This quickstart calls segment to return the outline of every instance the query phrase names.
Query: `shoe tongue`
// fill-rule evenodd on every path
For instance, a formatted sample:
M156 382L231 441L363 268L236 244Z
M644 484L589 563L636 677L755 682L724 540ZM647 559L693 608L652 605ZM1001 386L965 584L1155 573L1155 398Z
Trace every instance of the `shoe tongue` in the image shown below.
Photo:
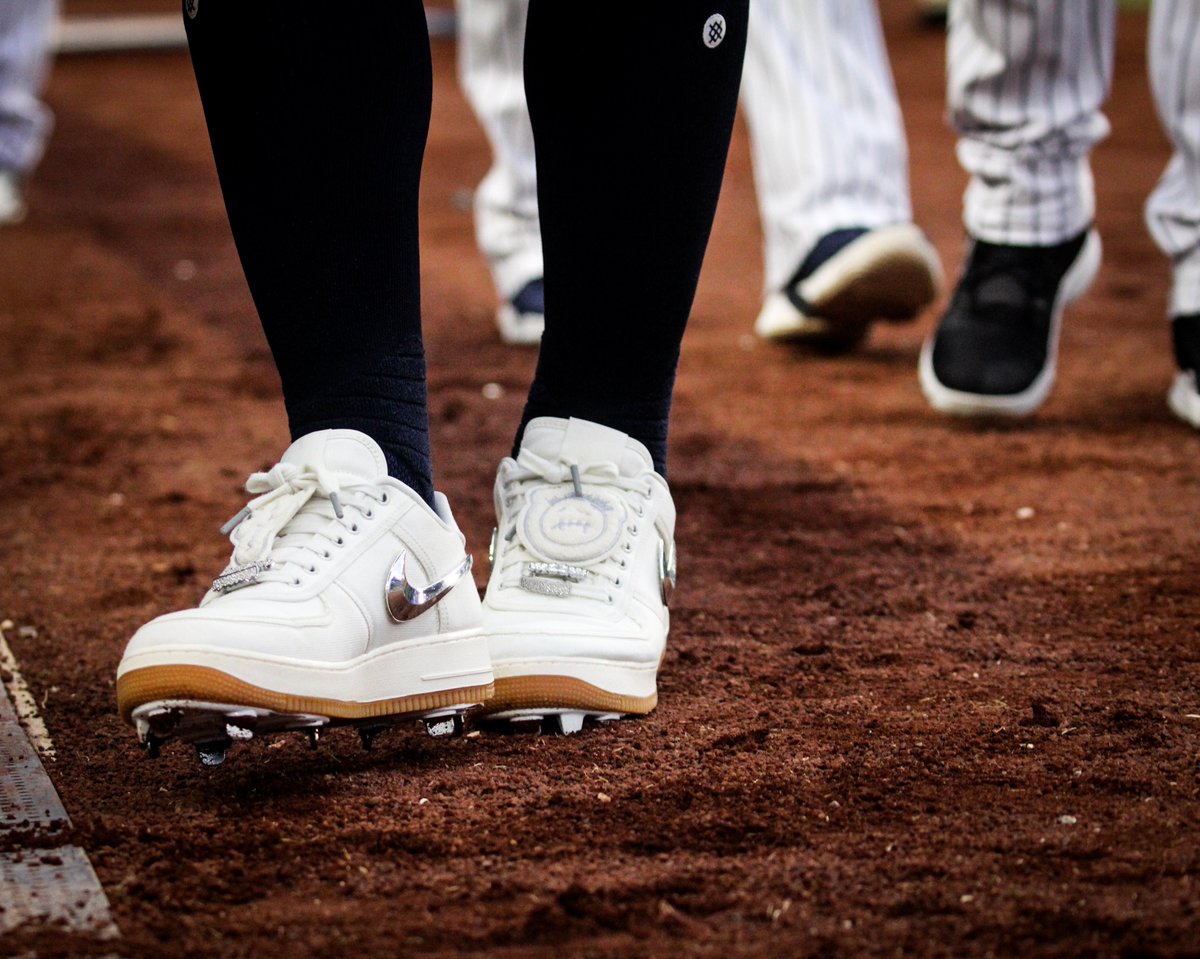
M374 440L361 432L345 429L318 431L304 435L295 441L283 455L282 461L301 467L310 466L319 467L339 477L374 482L387 475L387 463L382 450Z
M557 463L572 464L584 467L595 464L614 463L622 476L635 477L653 469L652 460L644 445L622 432L590 421L574 418L567 419L543 417L531 420L525 428L521 446L539 457Z

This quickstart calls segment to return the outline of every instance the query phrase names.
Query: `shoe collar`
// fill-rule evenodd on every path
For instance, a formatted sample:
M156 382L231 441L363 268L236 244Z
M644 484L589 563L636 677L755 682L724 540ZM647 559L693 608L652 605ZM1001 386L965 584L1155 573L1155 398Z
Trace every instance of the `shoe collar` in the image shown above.
M571 467L575 465L579 470L602 472L607 465L618 476L634 478L655 470L649 452L643 444L622 432L584 419L540 417L532 420L526 425L517 461L520 466L552 482L567 482L572 478Z

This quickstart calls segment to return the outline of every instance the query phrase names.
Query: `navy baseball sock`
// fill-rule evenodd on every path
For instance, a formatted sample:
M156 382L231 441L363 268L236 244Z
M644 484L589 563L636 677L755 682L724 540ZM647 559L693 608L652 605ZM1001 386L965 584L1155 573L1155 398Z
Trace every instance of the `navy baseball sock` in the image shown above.
M213 0L184 8L192 57L233 235L280 377L293 438L320 428L355 428L373 437L383 449L391 474L431 501L432 488L420 306L417 202L421 165L431 111L432 77L426 20L421 0L398 0L385 4L312 5L274 0Z
M748 0L680 0L640 4L636 16L580 16L577 6L557 0L531 0L526 43L525 80L536 145L538 191L545 264L546 323L535 377L521 426L535 416L578 416L624 431L648 446L657 470L665 475L668 416L679 350L714 215L734 119L746 34Z

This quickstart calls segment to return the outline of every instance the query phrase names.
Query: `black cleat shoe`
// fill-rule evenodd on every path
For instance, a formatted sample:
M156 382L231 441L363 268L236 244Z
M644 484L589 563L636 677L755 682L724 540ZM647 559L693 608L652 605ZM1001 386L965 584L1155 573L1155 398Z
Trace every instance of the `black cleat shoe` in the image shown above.
M921 388L934 409L962 416L1025 416L1034 412L1047 398L1053 385L1063 309L1086 292L1098 270L1102 253L1098 234L1090 229L1070 240L1051 247L1016 247L974 240L964 271L945 314L922 350L919 371Z
M1175 380L1168 394L1168 405L1175 414L1195 428L1200 429L1200 340L1200 313L1173 317L1172 328L1175 355L1178 371Z

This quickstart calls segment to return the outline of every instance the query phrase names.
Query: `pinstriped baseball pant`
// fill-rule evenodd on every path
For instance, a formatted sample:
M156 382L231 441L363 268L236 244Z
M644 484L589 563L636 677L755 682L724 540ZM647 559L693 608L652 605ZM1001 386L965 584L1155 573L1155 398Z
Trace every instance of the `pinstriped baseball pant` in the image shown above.
M28 173L40 159L52 121L49 111L38 99L48 63L47 44L49 30L58 9L58 0L0 0L0 168L12 170L22 175Z
M834 229L852 226L872 227L911 221L906 145L895 90L883 42L875 0L752 0L742 100L751 130L755 175L764 230L766 290L780 290L820 237ZM521 80L523 37L529 0L458 0L460 80L492 144L494 164L475 193L477 239L491 266L498 291L507 299L542 271L532 139Z
M1101 107L1111 87L1116 0L951 0L948 48L948 96L951 121L959 134L958 156L971 178L964 199L964 221L969 234L991 242L1018 245L1053 245L1078 234L1092 222L1095 212L1095 191L1088 159L1091 148L1110 131ZM1147 204L1146 215L1151 234L1176 267L1169 312L1176 314L1200 312L1200 5L1194 0L1155 0L1151 12L1148 58L1155 103L1174 148L1172 159Z

